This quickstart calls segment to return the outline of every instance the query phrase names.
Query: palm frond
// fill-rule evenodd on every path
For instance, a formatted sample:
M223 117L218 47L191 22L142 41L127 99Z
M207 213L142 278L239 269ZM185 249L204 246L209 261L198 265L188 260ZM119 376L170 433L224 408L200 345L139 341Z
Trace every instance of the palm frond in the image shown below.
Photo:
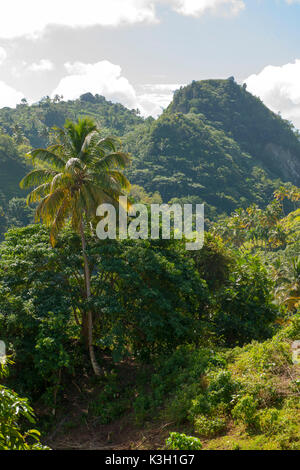
M76 124L71 121L67 121L65 125L66 132L69 136L73 146L78 156L82 150L83 145L87 136L93 132L96 131L97 127L94 121L88 117L80 118Z
M23 189L28 189L34 186L50 181L57 173L55 170L47 169L37 169L32 171L23 178L20 183L20 187Z
M57 190L49 194L43 198L36 210L36 220L41 220L42 219L46 226L51 226L55 218L57 212L65 197L67 196L65 191L62 189L57 189Z
M119 197L120 193L122 193L122 188L120 184L115 180L111 178L108 174L104 173L100 174L93 175L95 176L87 181L89 181L89 185L94 188L95 191L102 191L107 194L115 201L117 201Z
M131 184L127 178L124 174L116 170L110 170L107 174L119 183L123 190L129 191L131 187Z
M36 202L40 201L42 199L49 193L51 184L50 182L46 183L45 183L39 186L32 191L31 191L27 197L27 204L29 205Z
M54 192L56 189L61 188L68 188L72 185L73 181L74 181L70 175L70 174L63 172L56 174L56 176L52 179L50 188L50 192Z
M80 159L78 158L71 158L66 164L65 169L66 167L66 170L71 172L72 173L73 173L75 169L82 169L82 163Z
M116 152L116 148L121 147L121 140L115 137L109 137L103 138L99 137L93 144L93 147L98 149L98 151L102 151L112 153Z
M129 155L121 152L114 152L116 153L111 153L106 155L100 159L99 160L99 155L97 159L97 160L94 164L94 168L100 171L102 170L106 170L114 168L118 168L122 169L126 168L129 164L130 163L130 159ZM93 148L93 152L95 152L95 155L98 155L96 150L94 149Z
M120 195L122 195L122 190L121 192L120 188L115 188L108 184L104 185L102 181L98 186L95 182L91 183L90 181L89 186L91 192L92 190L94 197L95 201L97 201L97 206L104 203L109 203L113 205L117 205L119 200Z
M98 196L93 190L87 182L83 187L82 186L81 193L82 197L84 200L85 211L88 217L94 217L98 206L99 204L99 198Z
M82 145L81 150L82 153L86 153L90 148L94 141L97 141L99 138L99 132L98 130L94 130L87 135L86 136Z
M50 241L52 246L54 247L56 243L57 239L57 236L62 229L65 225L68 218L70 214L70 200L67 198L65 198L62 203L58 210L51 226L50 235Z
M76 123L67 120L64 129L54 128L55 143L46 149L38 149L31 152L30 156L37 168L28 174L21 182L22 188L36 187L28 196L28 202L39 202L36 212L36 220L41 220L51 228L50 240L53 246L56 241L57 235L70 217L72 226L78 233L83 215L92 220L96 216L97 207L103 203L110 203L116 206L124 190L129 190L130 184L127 178L120 170L126 167L130 161L129 155L120 151L121 145L119 140L113 137L101 138L99 131L94 121L89 118L82 118Z
M47 164L55 169L61 170L64 168L65 164L64 160L61 157L54 153L46 149L38 149L31 151L28 155L32 160L34 164L38 161L38 162Z

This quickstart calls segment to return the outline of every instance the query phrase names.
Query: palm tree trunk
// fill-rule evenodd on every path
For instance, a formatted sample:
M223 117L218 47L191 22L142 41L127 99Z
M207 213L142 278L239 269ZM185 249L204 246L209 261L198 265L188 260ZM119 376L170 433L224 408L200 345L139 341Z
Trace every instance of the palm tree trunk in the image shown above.
M93 319L91 310L89 309L87 313L87 326L88 346L90 357L91 362L94 372L96 376L101 376L101 371L96 359L93 344ZM81 218L80 227L80 233L82 245L82 250L84 262L84 273L85 277L86 297L88 301L91 297L91 279L89 265L87 256L86 251L86 244L83 224L83 220Z

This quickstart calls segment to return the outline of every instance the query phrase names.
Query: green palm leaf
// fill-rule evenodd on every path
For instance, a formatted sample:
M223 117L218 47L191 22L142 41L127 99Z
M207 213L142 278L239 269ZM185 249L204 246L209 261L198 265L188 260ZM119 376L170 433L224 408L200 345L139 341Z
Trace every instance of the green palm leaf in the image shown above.
M64 160L57 154L46 149L38 149L33 151L28 154L28 155L32 160L34 165L37 162L46 164L50 167L56 170L61 170L64 168L65 164Z
M51 183L49 182L41 185L34 189L27 197L27 203L28 205L39 201L45 197L49 192L50 191Z
M127 166L129 165L130 159L128 155L124 153L119 152L115 152L104 156L103 158L99 159L95 162L95 169L100 171L102 170L106 170L114 168L119 168L123 169ZM95 154L97 155L97 153L95 150Z
M52 223L51 226L50 235L50 239L52 246L55 246L57 239L57 237L59 233L65 225L71 210L71 206L69 198L65 198L56 213L55 218Z
M23 189L28 189L34 186L50 181L56 175L56 171L55 170L47 169L38 169L32 171L27 175L24 177L20 183L20 187Z

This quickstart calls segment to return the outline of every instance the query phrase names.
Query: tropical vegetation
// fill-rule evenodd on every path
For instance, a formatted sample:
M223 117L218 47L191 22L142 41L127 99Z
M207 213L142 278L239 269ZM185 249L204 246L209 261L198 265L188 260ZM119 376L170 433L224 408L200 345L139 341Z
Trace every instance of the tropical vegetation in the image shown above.
M0 232L0 340L5 341L7 357L1 358L0 397L0 450L112 448L190 450L226 449L231 450L300 450L300 394L299 362L291 344L300 340L300 237L299 176L300 146L298 132L231 79L193 83L177 92L171 105L157 120L141 118L138 113L89 94L76 101L65 102L59 97L30 106L24 101L14 110L0 109ZM202 251L187 251L185 241L172 236L170 240L99 239L96 234L97 208L103 202L117 206L121 195L126 195L130 203L207 203L205 241Z

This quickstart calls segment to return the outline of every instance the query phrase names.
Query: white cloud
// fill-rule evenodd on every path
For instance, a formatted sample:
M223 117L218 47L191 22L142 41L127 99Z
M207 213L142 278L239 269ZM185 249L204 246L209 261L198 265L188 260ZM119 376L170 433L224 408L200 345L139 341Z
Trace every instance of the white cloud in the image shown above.
M156 6L160 4L167 4L179 14L195 16L199 16L206 12L236 14L245 6L243 0L87 0L83 3L79 0L73 0L70 6L70 0L52 0L46 3L40 0L11 0L1 5L0 28L0 37L9 39L26 35L35 36L41 34L48 25L62 25L72 27L85 27L98 25L107 26L116 26L120 24L148 23L154 23L158 21L156 13Z
M175 11L181 14L185 15L196 16L200 16L207 12L229 15L235 15L245 8L245 4L243 0L170 0L174 7Z
M16 0L10 0L9 2L5 2L1 5L0 28L0 37L7 38L19 37L25 35L35 35L42 32L46 26L53 24L74 27L92 26L94 25L115 26L121 23L128 23L151 22L156 21L153 1L147 0L85 0L84 3L80 0L73 0L70 4L70 0L51 0L51 2L44 2L40 0L28 0L24 1Z
M7 107L15 107L21 100L24 96L22 93L16 90L8 85L2 81L0 81L0 108Z
M121 75L121 67L113 64L105 60L94 64L86 64L79 62L64 64L69 75L62 78L57 87L52 94L53 96L57 94L64 96L64 99L76 99L82 94L89 92L103 95L109 100L116 102L120 102L130 108L135 108L137 104L137 99L135 91L133 87L126 78Z
M139 108L142 114L146 116L150 115L155 116L159 115L172 99L174 90L180 87L180 85L172 84L143 85L136 90L130 82L122 74L121 67L105 60L94 64L86 64L81 62L67 63L64 65L68 75L62 78L60 82L51 95L63 95L65 100L77 99L80 95L88 92L105 96L105 98L114 102L119 102L131 109L135 109Z
M300 128L300 60L296 60L294 63L289 63L282 66L272 66L270 65L264 68L260 73L252 75L246 80L248 90L255 95L260 97L265 104L271 109L276 112L281 112L283 117L292 121L296 127Z
M50 71L54 70L54 65L50 60L46 59L42 59L38 62L36 62L28 65L27 68L28 71L37 72Z
M139 87L138 100L139 104L139 108L145 116L150 116L156 117L161 114L163 110L169 105L173 98L174 91L180 88L181 84L159 84L151 85L147 84Z
M0 65L2 65L2 63L6 60L7 56L7 54L6 50L2 47L0 45Z

